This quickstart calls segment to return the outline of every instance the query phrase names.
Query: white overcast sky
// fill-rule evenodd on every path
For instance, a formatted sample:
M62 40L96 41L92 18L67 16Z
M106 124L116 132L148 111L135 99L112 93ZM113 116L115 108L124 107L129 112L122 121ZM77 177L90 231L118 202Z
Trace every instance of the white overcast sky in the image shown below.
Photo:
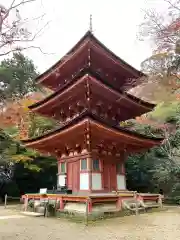
M37 29L43 26L46 22L50 21L49 25L44 29L43 34L32 44L40 47L45 52L54 54L43 54L36 50L28 50L25 54L32 58L39 71L42 72L48 68L61 58L85 33L89 28L89 17L91 13L93 17L93 32L98 39L102 42L110 49L120 57L136 68L140 69L140 63L151 54L151 48L149 42L139 42L137 38L138 26L143 20L144 13L143 10L152 7L159 9L161 9L162 0L81 0L37 0L37 2L29 4L20 9L20 13L29 18L40 16L41 14L46 13L43 22L41 20L37 28ZM11 0L0 0L6 7Z

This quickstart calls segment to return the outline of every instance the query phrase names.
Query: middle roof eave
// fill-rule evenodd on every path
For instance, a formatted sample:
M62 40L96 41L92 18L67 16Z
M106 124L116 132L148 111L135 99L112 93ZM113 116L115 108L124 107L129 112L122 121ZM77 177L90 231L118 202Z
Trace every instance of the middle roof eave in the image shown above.
M143 108L147 109L147 112L152 110L155 106L155 104L150 103L140 99L128 93L125 93L114 87L109 84L102 79L99 74L95 73L90 69L83 69L75 76L73 78L70 82L68 82L65 84L55 92L38 102L29 106L29 109L34 110L46 104L50 101L57 98L58 96L62 94L70 88L77 84L79 82L85 79L86 79L87 76L90 76L92 80L96 81L97 82L98 81L107 88L112 91L116 94L119 94L120 97L124 96L123 97L132 102L139 105L139 107L143 107Z

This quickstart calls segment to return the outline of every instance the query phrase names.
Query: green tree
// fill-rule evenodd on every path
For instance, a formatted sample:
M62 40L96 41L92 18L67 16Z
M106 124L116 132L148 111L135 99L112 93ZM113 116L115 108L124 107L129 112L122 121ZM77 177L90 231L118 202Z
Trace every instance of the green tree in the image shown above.
M134 122L134 127L136 131L149 135L163 134L165 140L161 146L151 149L147 152L139 155L130 156L127 162L127 181L130 189L142 191L159 191L161 188L167 196L180 197L179 191L180 169L180 117L180 113L179 109L180 105L178 96L180 87L179 80L180 53L179 49L180 43L179 37L180 21L180 1L171 0L173 1L163 0L162 2L167 10L160 13L152 9L145 10L145 19L141 26L141 30L140 35L143 40L149 38L154 44L154 51L152 56L142 62L142 69L149 76L145 79L145 83L140 87L139 96L144 97L146 94L146 98L158 103L157 107L149 114L145 115L146 124Z
M37 77L38 73L36 68L32 60L25 56L20 52L16 53L14 53L12 58L9 58L2 61L0 65L0 93L2 100L5 100L15 98L21 98L28 93L32 92L36 90L37 90L37 86L35 86L35 81L33 80Z
M55 120L40 116L35 115L35 116L32 117L31 123L29 127L29 136L30 138L37 137L46 133L49 131L50 131L56 128L58 125L57 121L55 121Z
M156 134L166 137L162 145L158 147L153 148L146 152L141 154L130 156L129 157L126 163L127 176L127 180L128 188L131 189L146 192L158 192L161 188L167 197L173 195L173 199L180 199L179 191L180 171L180 115L179 108L176 109L176 111L170 111L168 107L163 109L163 115L160 111L157 115L153 115L154 119L158 118L162 116L163 122L163 127L157 129L151 126L147 120L146 124L140 123L133 121L134 126L135 130L143 134L151 136L158 135Z
M33 162L39 169L39 171L37 171L33 169L27 168L23 163L19 163L15 165L15 168L13 177L13 181L15 181L19 189L21 194L28 193L34 193L38 192L40 188L46 188L51 189L57 185L57 160L51 157L49 157L39 156L34 159Z
M23 100L26 95L38 90L34 80L38 74L36 68L33 63L33 61L23 55L22 53L18 52L19 53L14 53L12 58L9 58L1 62L0 67L0 85L1 103L3 103L3 112L6 116L5 110L10 111L10 115L7 111L7 119L9 116L14 119L13 124L5 124L5 128L0 131L0 197L3 197L5 193L16 195L30 191L38 191L40 187L46 187L52 188L53 185L56 185L56 175L57 171L56 160L52 158L39 156L40 154L28 149L26 149L14 138L17 136L18 132L17 124L15 119L20 115L15 116L17 112L21 115L20 110L16 110L16 105L19 106L16 102ZM29 136L32 137L38 136L52 129L55 124L55 122L40 116L33 116L32 121L29 122ZM15 104L11 107L11 102L13 103L14 100ZM0 121L3 121L1 116ZM16 189L16 194L13 190Z

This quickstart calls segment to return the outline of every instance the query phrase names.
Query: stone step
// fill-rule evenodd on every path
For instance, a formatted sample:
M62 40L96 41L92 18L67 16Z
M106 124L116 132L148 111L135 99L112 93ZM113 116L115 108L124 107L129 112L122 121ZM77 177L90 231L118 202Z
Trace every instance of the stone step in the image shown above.
M3 216L0 216L0 220L14 219L18 219L23 218L26 216L18 215L7 215Z
M25 211L26 212L21 212L21 214L28 216L38 217L43 216L45 215L42 213L33 212Z
M138 210L145 210L145 208L143 207L138 207ZM136 208L131 208L132 211L136 211Z
M153 208L160 207L158 204L144 204L146 208Z

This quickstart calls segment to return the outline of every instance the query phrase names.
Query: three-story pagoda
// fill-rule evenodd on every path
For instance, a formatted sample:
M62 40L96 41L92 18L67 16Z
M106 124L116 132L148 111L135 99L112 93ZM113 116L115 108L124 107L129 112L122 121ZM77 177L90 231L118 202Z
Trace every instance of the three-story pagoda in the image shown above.
M144 75L134 68L118 57L107 48L89 31L88 31L76 45L59 61L47 71L37 78L37 82L54 91L54 93L35 104L28 107L34 112L49 117L53 118L59 121L59 128L42 136L35 138L22 141L26 147L33 148L41 152L47 152L56 156L58 160L58 186L64 186L65 185L75 193L83 191L94 192L109 192L126 189L125 173L124 164L128 154L140 152L161 143L161 139L149 138L121 127L119 122L134 118L152 110L155 105L143 101L127 93L127 85L130 88L136 86L136 81L133 81L133 86L129 84L130 79L137 79Z

